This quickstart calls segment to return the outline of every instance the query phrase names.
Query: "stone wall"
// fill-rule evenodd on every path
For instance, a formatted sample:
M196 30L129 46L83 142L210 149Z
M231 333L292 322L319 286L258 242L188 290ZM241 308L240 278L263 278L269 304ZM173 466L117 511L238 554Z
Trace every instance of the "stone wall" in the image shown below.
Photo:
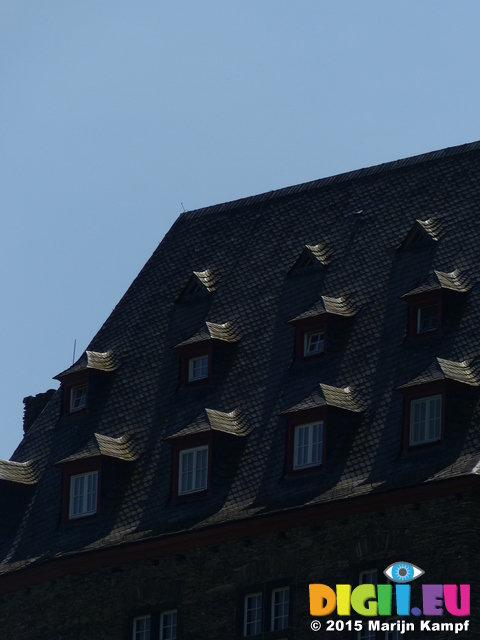
M421 606L421 583L468 583L472 584L470 630L458 637L480 638L480 621L478 613L479 577L478 545L480 524L480 512L477 496L464 494L350 517L342 520L313 523L309 526L296 527L292 515L292 528L286 531L228 542L215 546L186 550L176 555L102 569L85 574L67 575L60 579L2 596L0 600L0 636L2 640L128 640L132 638L133 616L150 614L155 622L162 611L178 608L179 636L182 640L226 640L243 636L243 603L245 594L262 591L266 596L277 586L290 586L292 599L290 629L279 632L267 631L260 636L265 639L358 638L355 632L314 633L310 628L308 584L318 582L333 586L337 583L357 584L359 571L375 568L381 573L390 563L401 560L413 563L425 571L425 575L412 584L412 606ZM435 640L451 639L452 632L434 633ZM403 636L409 639L426 638L429 634L417 632ZM439 621L464 621L445 614ZM419 619L411 616L407 620L419 624ZM385 639L384 633L378 633L378 639ZM158 639L158 628L151 637Z

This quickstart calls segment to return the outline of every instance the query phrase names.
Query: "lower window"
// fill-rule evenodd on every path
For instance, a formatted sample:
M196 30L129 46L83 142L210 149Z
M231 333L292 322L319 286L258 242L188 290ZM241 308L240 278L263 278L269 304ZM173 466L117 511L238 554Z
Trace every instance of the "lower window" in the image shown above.
M262 593L257 593L253 594L250 594L245 597L244 612L244 636L247 637L256 635L261 633L262 629L262 620L263 598Z
M136 617L133 622L133 640L150 640L151 622L151 618L148 614L148 616L144 616Z
M441 439L441 425L442 395L412 400L410 406L410 424L409 445L413 446L437 441Z
M97 499L98 471L72 476L70 477L70 491L69 514L69 518L77 518L94 514L97 512Z
M378 573L376 569L370 569L359 572L359 585L366 584L370 584L377 585L378 579ZM376 640L376 632L369 629L368 618L363 618L363 627L362 631L359 631L357 635L357 640Z
M395 630L386 631L385 633L384 640L401 640L401 638L406 638L405 633L401 634L401 630L393 629ZM398 621L394 619L389 619L388 621L389 625Z
M172 610L170 611L166 611L161 613L160 622L160 640L177 640L177 610Z
M275 631L276 630L286 629L289 625L289 616L290 594L289 586L284 588L280 588L272 590L271 617L271 630Z
M297 469L314 466L319 466L322 464L323 450L323 422L320 422L303 425L295 426L294 459L293 469Z

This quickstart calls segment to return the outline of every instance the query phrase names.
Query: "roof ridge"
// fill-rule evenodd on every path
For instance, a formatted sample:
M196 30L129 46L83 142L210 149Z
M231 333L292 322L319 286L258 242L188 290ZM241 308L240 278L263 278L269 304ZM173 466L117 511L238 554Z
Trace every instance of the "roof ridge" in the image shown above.
M475 141L417 155L391 161L329 176L299 184L273 190L255 195L200 208L190 211L183 212L178 216L177 221L188 220L205 215L222 212L257 203L265 202L270 199L283 197L341 182L357 179L415 165L469 152L480 150L480 141Z

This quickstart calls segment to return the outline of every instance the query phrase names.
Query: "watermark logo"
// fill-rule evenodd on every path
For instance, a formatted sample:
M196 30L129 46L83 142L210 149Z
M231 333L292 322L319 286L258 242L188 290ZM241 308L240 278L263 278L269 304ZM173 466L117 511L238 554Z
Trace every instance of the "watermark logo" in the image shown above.
M470 584L423 584L421 607L411 605L411 582L426 573L420 568L408 562L398 561L388 566L383 572L391 584L362 584L353 588L348 584L337 584L335 590L326 584L310 584L310 615L317 617L324 617L332 614L335 610L338 616L351 616L352 613L371 618L381 616L421 616L436 617L444 615L445 611L454 617L465 617L470 615ZM453 623L432 624L430 620L421 620L421 630L455 630L455 633L468 629L469 620L455 624L455 629ZM389 623L381 624L370 620L369 629L383 631ZM414 624L402 620L392 624L402 623L402 630L414 630ZM322 626L320 621L314 621L311 626L313 630L319 630ZM326 630L335 630L328 627L334 625L336 631L339 621L330 620ZM363 623L356 621L356 625Z

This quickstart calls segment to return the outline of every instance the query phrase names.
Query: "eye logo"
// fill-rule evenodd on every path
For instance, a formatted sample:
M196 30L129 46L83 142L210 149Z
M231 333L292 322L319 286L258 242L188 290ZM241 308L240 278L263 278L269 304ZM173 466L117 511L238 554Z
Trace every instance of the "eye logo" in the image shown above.
M424 571L411 563L400 561L392 564L384 570L384 573L389 580L398 583L407 583L412 581L424 574Z

